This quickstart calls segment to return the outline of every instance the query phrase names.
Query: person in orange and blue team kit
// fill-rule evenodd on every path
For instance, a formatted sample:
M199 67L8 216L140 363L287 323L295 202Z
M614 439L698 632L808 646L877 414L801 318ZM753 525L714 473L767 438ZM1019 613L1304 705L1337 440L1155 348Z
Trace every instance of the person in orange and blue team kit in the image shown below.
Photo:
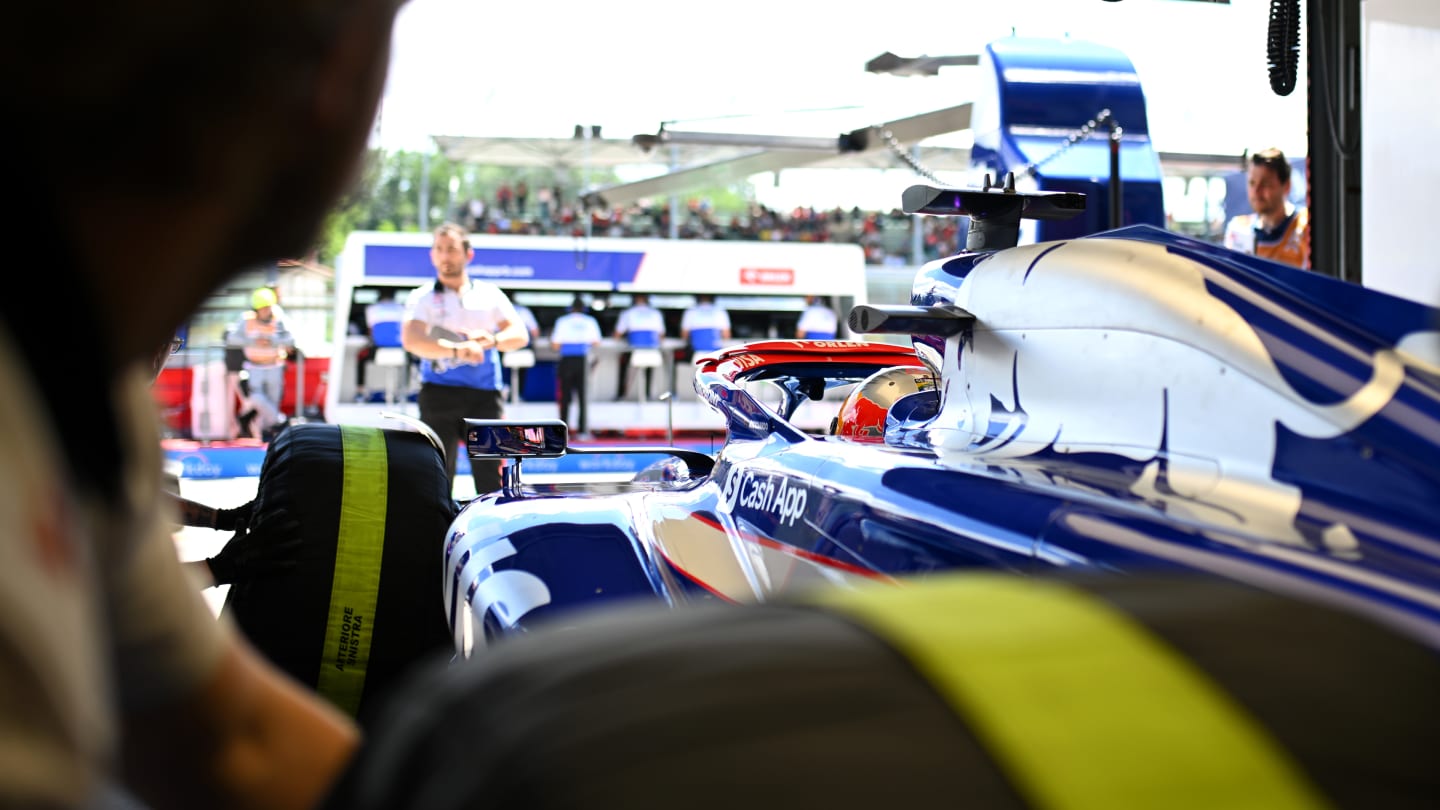
M832 340L836 338L838 331L838 317L834 311L823 303L820 297L815 295L805 296L806 306L797 322L796 337L801 339Z
M1310 269L1310 251L1309 214L1307 208L1294 206L1288 199L1291 191L1291 167L1283 152L1275 147L1252 154L1247 179L1247 196L1254 213L1234 216L1227 225L1224 237L1224 247L1305 269Z

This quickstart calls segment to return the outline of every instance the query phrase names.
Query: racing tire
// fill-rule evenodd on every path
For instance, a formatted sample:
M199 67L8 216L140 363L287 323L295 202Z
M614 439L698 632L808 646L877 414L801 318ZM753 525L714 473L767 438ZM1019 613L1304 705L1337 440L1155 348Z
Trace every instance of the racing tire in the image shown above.
M373 493L384 492L383 544L367 557L352 543L341 543L342 513L347 461L341 426L309 422L290 425L270 444L263 463L251 518L252 527L298 520L300 538L272 552L290 557L265 573L233 583L223 608L251 643L274 664L364 722L368 706L418 660L450 650L452 644L439 594L444 536L457 511L440 452L424 434L405 430L345 428L382 434L384 469L370 470ZM352 654L341 664L360 684L346 697L328 693L320 671L337 663L333 595L338 592L337 560L369 581L374 614L366 623L366 646L338 644ZM349 472L353 483L361 457L354 453Z
M662 608L655 604L595 611L573 626L514 638L468 664L418 670L416 680L395 690L325 810L462 810L475 807L671 808L682 795L688 808L867 810L879 807L957 807L1012 810L1062 806L1172 807L1198 795L1204 807L1281 806L1256 796L1304 797L1290 806L1418 808L1433 805L1440 781L1431 757L1440 740L1440 658L1419 639L1369 616L1207 577L1097 575L1093 573L1027 578L964 574L865 588L818 590L804 602ZM1098 769L1057 767L1056 750ZM1162 712L1131 712L1156 698L1150 687L1162 689ZM1083 802L1055 802L1052 797L1084 791Z

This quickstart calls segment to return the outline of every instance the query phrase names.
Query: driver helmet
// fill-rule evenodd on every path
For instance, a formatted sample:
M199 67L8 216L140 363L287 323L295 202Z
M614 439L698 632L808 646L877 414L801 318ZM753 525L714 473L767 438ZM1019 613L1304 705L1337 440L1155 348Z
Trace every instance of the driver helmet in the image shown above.
M877 372L856 385L841 403L838 413L832 423L831 434L857 441L878 443L883 441L887 414L891 406L901 397L933 387L933 378L928 368L922 365L892 366Z

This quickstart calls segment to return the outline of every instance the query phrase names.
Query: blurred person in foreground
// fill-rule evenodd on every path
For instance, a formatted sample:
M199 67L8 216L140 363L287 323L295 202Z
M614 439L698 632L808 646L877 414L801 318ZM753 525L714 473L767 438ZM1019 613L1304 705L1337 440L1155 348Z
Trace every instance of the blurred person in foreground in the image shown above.
M103 807L106 787L119 782L151 807L311 807L324 796L359 740L352 722L264 662L223 619L217 622L193 581L183 573L169 532L174 512L162 496L158 418L149 390L156 348L223 282L246 268L306 251L326 211L355 175L383 85L397 0L263 0L242 4L180 4L121 0L105 3L27 5L11 14L0 55L9 78L1 91L8 112L29 123L0 134L8 154L66 156L59 160L21 160L12 176L32 212L20 260L65 278L67 315L88 326L82 330L46 328L47 314L8 296L0 320L0 378L8 395L0 403L0 523L0 646L0 806ZM73 363L55 363L56 354L84 363L88 385L76 392Z
M1224 236L1224 247L1305 269L1310 269L1310 222L1307 208L1294 206L1289 200L1291 189L1291 167L1284 153L1277 148L1270 148L1251 154L1247 177L1247 196L1254 213L1235 216L1228 222Z

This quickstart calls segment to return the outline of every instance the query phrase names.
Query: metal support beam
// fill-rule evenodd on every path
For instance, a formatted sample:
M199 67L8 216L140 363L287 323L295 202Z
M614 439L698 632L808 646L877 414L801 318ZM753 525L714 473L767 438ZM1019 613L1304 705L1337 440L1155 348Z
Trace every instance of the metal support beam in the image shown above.
M857 129L837 136L821 137L689 132L661 129L657 134L635 135L631 141L648 153L659 146L701 145L751 148L755 151L731 158L672 171L668 174L639 181L590 190L584 197L588 204L623 205L644 197L659 196L712 185L724 185L759 173L776 172L789 168L837 166L841 164L880 167L895 166L891 143L905 148L932 136L969 129L971 117L971 103L966 103Z
M1361 221L1361 120L1360 49L1361 45L1360 0L1307 0L1305 23L1308 49L1309 107L1308 204L1310 209L1312 266L1318 272L1356 283L1362 282Z
M631 139L638 147L647 150L659 145L697 145L796 150L811 150L833 154L839 150L839 136L823 137L760 135L733 133L679 131L661 128L656 135L636 135Z

